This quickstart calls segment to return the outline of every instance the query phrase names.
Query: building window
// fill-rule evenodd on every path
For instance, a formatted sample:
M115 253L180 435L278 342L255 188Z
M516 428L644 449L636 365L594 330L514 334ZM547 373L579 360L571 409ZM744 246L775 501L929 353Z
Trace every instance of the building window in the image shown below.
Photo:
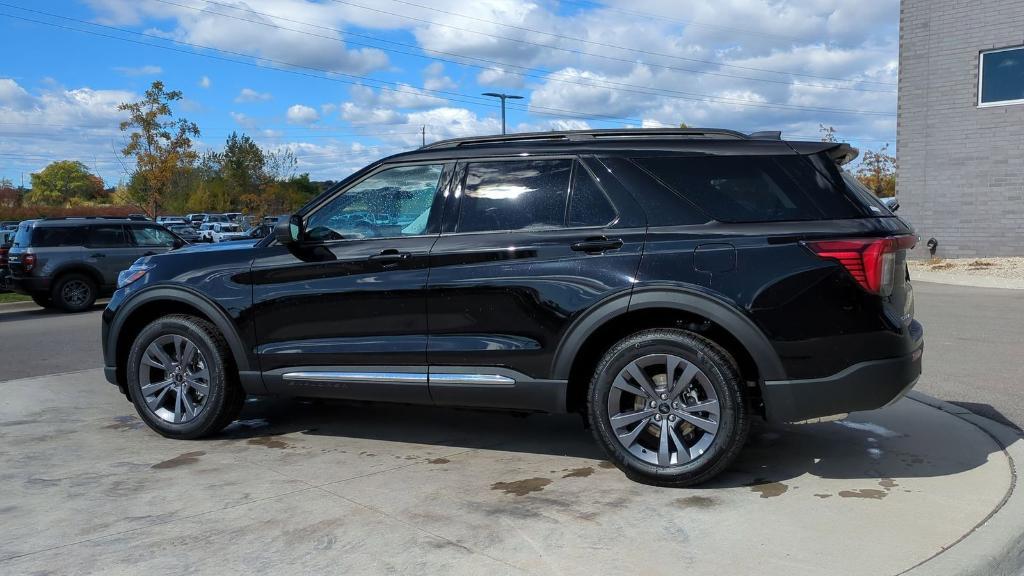
M980 56L979 106L996 106L1016 104L1024 104L1024 47L1019 47L982 52Z

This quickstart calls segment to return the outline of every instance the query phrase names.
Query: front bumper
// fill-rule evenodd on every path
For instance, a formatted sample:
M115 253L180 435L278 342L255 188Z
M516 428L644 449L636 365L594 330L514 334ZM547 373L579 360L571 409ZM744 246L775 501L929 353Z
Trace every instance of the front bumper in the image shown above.
M857 363L829 377L813 379L774 381L765 381L763 389L764 401L768 420L778 422L796 422L844 413L877 409L899 400L916 384L922 369L923 341L923 330L918 322L913 321L909 330L913 351L900 357Z

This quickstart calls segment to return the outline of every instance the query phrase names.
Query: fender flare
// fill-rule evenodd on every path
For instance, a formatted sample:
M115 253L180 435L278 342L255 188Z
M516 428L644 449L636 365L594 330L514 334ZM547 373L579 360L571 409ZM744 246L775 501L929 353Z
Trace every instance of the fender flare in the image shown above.
M102 273L95 268L83 262L69 262L61 265L53 271L50 275L53 280L54 284L60 276L71 273L85 274L97 283L96 289L102 290L104 286L111 286L106 283Z
M551 378L567 380L576 355L591 334L605 323L630 312L654 308L669 308L703 316L722 327L740 342L750 355L757 366L761 381L785 379L785 371L777 354L765 335L739 307L697 286L681 284L636 287L632 292L613 296L600 303L578 319L570 327L557 348L553 362Z
M156 301L172 301L184 303L200 311L214 324L224 337L240 372L248 372L255 363L246 350L237 328L225 310L196 291L182 286L158 286L142 290L127 301L116 313L111 323L106 349L111 356L105 363L109 366L116 366L116 354L118 339L125 324L135 311L143 305Z

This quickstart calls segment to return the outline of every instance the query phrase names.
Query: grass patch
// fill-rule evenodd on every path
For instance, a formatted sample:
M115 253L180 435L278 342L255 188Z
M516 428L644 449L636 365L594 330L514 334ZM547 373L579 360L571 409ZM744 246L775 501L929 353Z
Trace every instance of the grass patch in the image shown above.
M18 302L31 301L31 297L25 295L13 293L0 293L0 304Z

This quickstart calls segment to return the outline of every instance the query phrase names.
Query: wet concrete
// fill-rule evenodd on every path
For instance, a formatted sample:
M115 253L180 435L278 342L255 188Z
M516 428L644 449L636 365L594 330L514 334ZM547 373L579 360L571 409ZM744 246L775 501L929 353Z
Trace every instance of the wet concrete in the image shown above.
M130 415L132 407L95 371L5 382L0 421L0 573L106 574L111 573L339 573L552 574L636 573L667 574L898 574L959 541L999 506L1010 485L1010 460L990 436L964 420L909 399L881 411L853 415L847 422L797 426L758 426L737 462L714 482L694 489L655 488L630 481L606 459L575 416L513 417L494 413L399 406L261 401L247 402L242 419L216 438L185 443L161 438ZM650 563L672 549L672 562Z

